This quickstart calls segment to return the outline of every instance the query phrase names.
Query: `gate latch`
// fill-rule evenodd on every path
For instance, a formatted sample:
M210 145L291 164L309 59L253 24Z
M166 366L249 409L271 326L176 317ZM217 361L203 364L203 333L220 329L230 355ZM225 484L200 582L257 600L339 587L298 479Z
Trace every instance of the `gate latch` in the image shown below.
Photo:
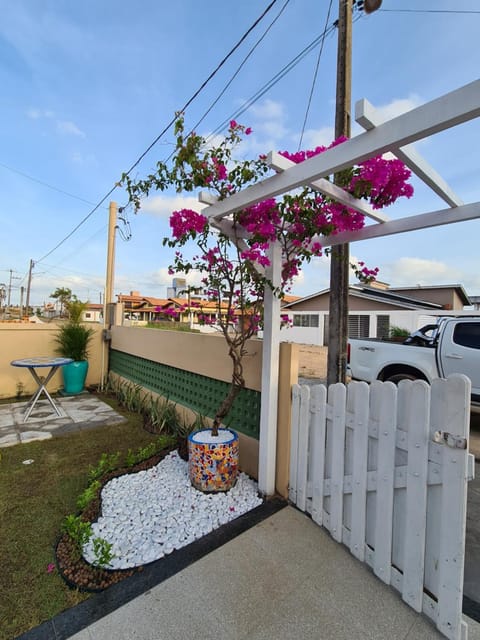
M434 434L434 442L441 444L446 444L450 447L460 449L467 449L467 439L462 437L453 435L448 432L438 430Z

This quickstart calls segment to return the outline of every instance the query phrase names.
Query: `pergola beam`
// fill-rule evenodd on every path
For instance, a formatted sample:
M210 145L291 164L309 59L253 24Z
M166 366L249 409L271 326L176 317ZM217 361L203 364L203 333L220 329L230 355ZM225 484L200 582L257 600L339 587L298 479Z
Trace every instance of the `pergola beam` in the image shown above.
M310 183L309 186L313 189L333 198L337 201L379 222L384 222L390 218L386 215L376 211L365 202L354 197L343 189L323 177ZM278 172L285 171L296 164L287 158L276 152L270 152L267 159L269 166Z
M208 217L221 218L235 211L291 190L347 168L371 157L406 145L480 116L480 79L425 104L420 106L350 140L292 167L286 171L268 178L208 207L204 212Z
M453 207L461 206L465 203L458 197L444 180L438 173L417 151L411 144L406 146L392 149L390 151L408 167L441 198L448 204ZM385 122L379 115L377 110L365 99L361 99L355 105L355 120L367 131L371 130L381 125Z
M348 243L418 230L476 219L480 218L480 202L476 202L460 206L461 207L451 208L429 212L386 222L370 225L358 230L339 233L329 236L317 236L312 239L312 243L317 242L324 246L333 246L339 244Z

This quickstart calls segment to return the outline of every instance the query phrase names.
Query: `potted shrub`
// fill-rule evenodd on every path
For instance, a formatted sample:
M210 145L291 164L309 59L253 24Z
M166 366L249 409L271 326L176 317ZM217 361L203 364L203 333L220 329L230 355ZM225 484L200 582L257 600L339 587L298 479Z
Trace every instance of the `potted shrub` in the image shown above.
M189 436L189 471L192 484L203 491L228 490L235 481L238 465L238 434L223 425L236 398L244 386L243 365L246 343L261 328L265 287L274 287L265 275L265 268L269 266L269 248L274 243L281 243L283 264L281 288L274 293L281 297L289 288L302 263L322 254L322 247L314 238L319 234L325 235L363 226L363 216L306 186L299 192L256 204L220 221L210 220L198 212L187 209L172 212L170 219L171 235L163 239L163 244L176 251L168 273L186 275L193 271L201 275L202 285L209 299L215 302L216 313L214 318L199 315L199 321L215 325L224 337L232 363L231 387L213 417L213 423ZM137 212L142 198L157 190L163 191L172 189L181 194L193 192L200 188L207 188L220 200L264 178L269 171L265 155L253 160L234 161L234 150L252 130L231 120L227 136L209 148L204 138L194 133L185 136L183 116L178 116L175 127L176 147L170 163L158 162L156 172L143 180L133 182L126 173L121 177ZM410 197L413 190L406 182L411 174L400 161L377 157L342 172L343 185L353 196L365 198L376 208L390 204L401 195ZM369 282L378 272L361 264L352 266L360 279ZM318 147L313 151L285 155L296 162L325 151L326 147ZM195 253L189 253L190 244L194 245Z
M410 331L404 328L398 326L392 325L389 330L389 339L394 342L404 342L406 338L410 336Z
M73 299L65 302L65 306L69 316L67 321L61 324L55 338L56 347L55 352L64 357L71 358L75 361L61 368L62 372L64 385L63 392L68 395L76 395L83 391L88 370L88 350L94 331L92 327L87 327L81 323L81 317L83 312L87 307L88 302L82 302L74 297Z

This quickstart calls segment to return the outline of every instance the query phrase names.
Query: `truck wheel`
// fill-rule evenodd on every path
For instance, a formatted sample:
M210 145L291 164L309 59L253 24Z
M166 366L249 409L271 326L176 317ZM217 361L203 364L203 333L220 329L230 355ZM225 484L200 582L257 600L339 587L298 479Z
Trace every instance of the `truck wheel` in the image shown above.
M390 376L384 381L389 381L397 385L402 380L412 380L412 381L417 379L419 378L411 374L405 373L399 373Z

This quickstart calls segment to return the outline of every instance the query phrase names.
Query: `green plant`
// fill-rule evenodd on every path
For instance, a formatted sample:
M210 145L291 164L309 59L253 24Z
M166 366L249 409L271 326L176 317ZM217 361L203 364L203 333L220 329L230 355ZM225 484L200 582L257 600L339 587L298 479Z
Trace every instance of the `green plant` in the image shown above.
M80 495L77 500L77 507L82 510L93 500L97 497L98 491L101 487L101 483L97 480L94 480Z
M156 440L143 447L141 447L136 451L129 449L125 457L125 464L127 467L131 467L140 462L144 461L170 446L174 443L174 437L171 435L160 435Z
M92 526L90 522L82 520L81 516L76 516L70 513L65 519L62 525L62 530L71 538L75 545L78 555L81 555L83 545L86 544L92 535Z
M135 465L137 462L137 457L135 451L132 449L128 449L128 451L125 457L125 464L127 467L131 467Z
M100 567L105 567L109 565L112 559L116 557L112 552L112 544L103 538L97 537L92 540L93 552L95 556L95 561L93 564Z
M410 331L406 329L393 325L389 327L389 337L393 338L394 337L407 337L410 335Z
M71 299L65 302L65 307L68 313L69 321L74 324L79 324L81 321L83 312L88 308L88 302L83 302L74 295Z
M88 328L80 324L66 322L60 326L57 334L55 338L56 347L55 352L59 355L64 357L71 358L75 361L82 361L87 359L89 354L88 349L94 332L93 328Z
M154 398L150 396L148 405L143 408L144 423L150 432L159 434L165 431L172 433L175 431L176 425L179 421L176 404L165 398Z
M90 468L88 476L90 481L92 482L100 478L107 473L114 470L118 467L120 454L118 452L110 454L104 453L102 454L99 461L96 466Z
M78 300L74 295L73 298L64 301L64 305L69 315L69 320L61 325L55 337L56 346L55 350L58 355L72 359L77 362L87 360L88 356L88 349L92 338L94 334L93 328L82 325L81 320L82 315L89 303Z
M136 413L140 413L142 405L142 395L141 393L142 389L141 385L130 384L126 383L124 386L125 390L124 403L125 408L129 411Z

